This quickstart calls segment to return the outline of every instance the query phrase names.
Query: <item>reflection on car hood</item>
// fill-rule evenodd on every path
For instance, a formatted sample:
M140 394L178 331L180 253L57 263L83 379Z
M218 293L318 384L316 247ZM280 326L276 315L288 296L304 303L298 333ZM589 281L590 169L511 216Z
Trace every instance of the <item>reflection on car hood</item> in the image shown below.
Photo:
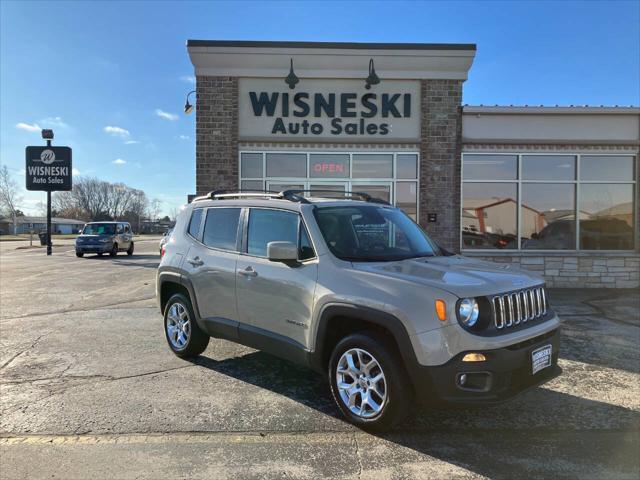
M490 262L456 255L452 256L442 256L413 259L392 262L370 263L352 263L355 269L437 287L450 292L461 297L468 296L478 296L515 290L541 284L544 280L534 274L515 268L510 264L503 264Z

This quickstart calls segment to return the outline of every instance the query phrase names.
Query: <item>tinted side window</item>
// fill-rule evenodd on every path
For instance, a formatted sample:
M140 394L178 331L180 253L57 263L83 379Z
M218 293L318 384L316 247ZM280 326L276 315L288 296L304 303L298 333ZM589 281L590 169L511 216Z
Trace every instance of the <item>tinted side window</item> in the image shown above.
M129 225L127 224L125 224L125 233L130 233L131 230Z
M267 246L269 242L278 241L286 241L291 242L297 245L298 241L298 214L283 211L263 209L251 209L249 218L248 233L248 254L267 257Z
M201 221L202 217L203 209L193 209L189 225L188 232L192 237L197 238L199 237Z
M206 246L227 250L236 250L237 233L241 208L208 208L204 229L203 242Z
M315 255L312 245L307 232L303 225L301 225L300 230L299 256L299 260L305 260L313 258Z

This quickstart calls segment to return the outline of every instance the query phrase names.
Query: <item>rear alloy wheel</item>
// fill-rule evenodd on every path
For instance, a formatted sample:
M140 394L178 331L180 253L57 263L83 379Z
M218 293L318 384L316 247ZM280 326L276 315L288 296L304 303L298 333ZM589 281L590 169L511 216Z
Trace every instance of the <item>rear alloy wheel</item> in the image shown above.
M131 242L129 247L126 253L127 253L128 256L132 256L134 252L134 244L135 243Z
M165 307L164 317L165 335L168 343L172 351L179 357L189 357L196 356L202 353L208 345L210 337L200 329L196 322L191 303L187 297L182 294L175 294L170 298Z
M364 429L379 431L386 430L404 418L410 411L413 404L413 392L402 362L394 344L375 332L365 331L349 335L341 340L334 349L329 362L329 379L334 399L344 416L352 423Z
M118 244L116 243L114 243L111 250L110 255L110 256L114 257L117 256L118 252Z

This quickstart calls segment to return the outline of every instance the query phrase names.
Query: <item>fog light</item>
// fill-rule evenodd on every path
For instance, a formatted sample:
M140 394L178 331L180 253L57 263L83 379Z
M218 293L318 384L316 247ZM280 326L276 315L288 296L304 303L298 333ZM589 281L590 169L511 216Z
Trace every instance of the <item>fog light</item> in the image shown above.
M467 377L466 374L461 374L458 378L458 382L460 386L464 386L464 385L466 382Z
M484 354L480 353L466 353L462 359L463 362L481 362L486 361L486 358Z

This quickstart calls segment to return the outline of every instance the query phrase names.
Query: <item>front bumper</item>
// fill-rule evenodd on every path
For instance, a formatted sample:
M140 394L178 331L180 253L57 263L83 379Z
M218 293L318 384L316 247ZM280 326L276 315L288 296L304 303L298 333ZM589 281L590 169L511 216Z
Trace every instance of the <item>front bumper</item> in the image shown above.
M470 352L462 352L443 365L429 367L417 365L410 372L418 397L430 403L490 404L505 401L528 389L541 385L558 376L562 371L558 365L559 343L559 328L538 336L503 348L492 350L473 350L485 354L486 360L482 362L461 362L464 355ZM552 357L550 366L532 375L531 354L535 350L548 344L552 345ZM462 374L478 379L478 384L471 389L462 387L459 380Z
M75 248L76 252L87 253L107 253L111 251L112 247L112 243L102 243L100 244L76 244Z

